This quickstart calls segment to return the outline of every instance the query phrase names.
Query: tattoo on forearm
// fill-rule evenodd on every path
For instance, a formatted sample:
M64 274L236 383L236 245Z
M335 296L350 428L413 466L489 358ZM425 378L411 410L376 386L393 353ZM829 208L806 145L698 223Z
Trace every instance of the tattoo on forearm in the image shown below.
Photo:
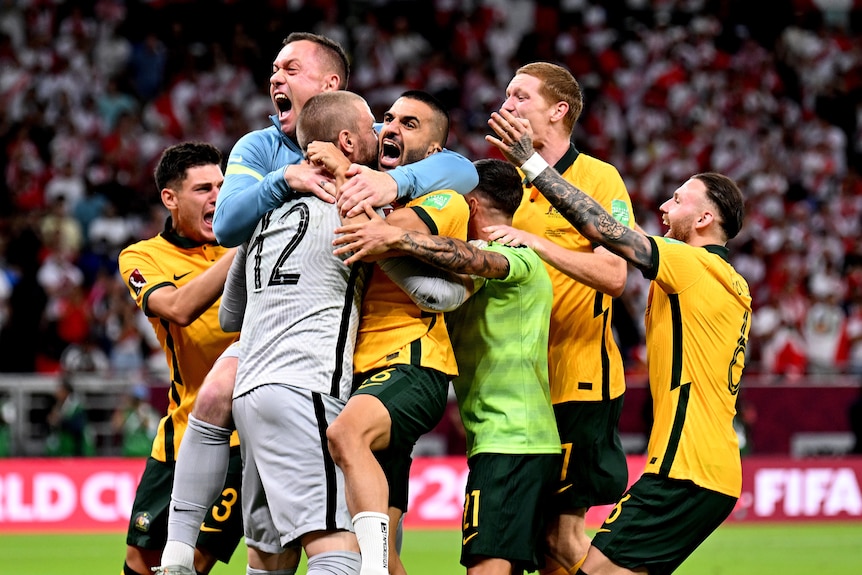
M558 211L585 237L591 241L598 243L642 269L651 265L651 245L645 237L617 221L599 204L583 191L561 177L554 169L546 168L532 182Z
M488 278L502 278L507 276L509 271L508 260L503 256L497 253L478 249L460 240L448 237L407 232L402 237L403 247L405 252L436 267L457 273L477 275Z

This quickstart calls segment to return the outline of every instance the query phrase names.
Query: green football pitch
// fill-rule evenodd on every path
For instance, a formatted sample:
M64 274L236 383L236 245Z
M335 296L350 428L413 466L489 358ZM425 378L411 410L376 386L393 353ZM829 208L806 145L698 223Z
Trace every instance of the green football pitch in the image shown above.
M725 525L713 534L675 573L682 575L809 575L814 572L835 575L853 575L862 573L862 523L858 522L781 525ZM20 575L89 575L96 574L121 575L124 550L124 534L36 535L0 534L0 570L5 573ZM465 573L458 562L460 546L458 531L408 530L405 534L402 556L409 575L434 575ZM240 546L231 565L220 564L213 570L212 575L241 575L245 573L244 547ZM305 573L304 564L298 573Z

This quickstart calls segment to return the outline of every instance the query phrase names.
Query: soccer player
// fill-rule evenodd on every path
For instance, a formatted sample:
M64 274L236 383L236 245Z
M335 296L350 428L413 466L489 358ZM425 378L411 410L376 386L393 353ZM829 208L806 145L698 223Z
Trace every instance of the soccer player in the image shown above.
M295 141L297 118L308 99L321 92L346 89L349 75L348 59L341 46L327 37L304 32L295 32L288 36L273 62L273 72L270 78L270 95L276 113L270 117L273 125L244 135L234 146L228 158L224 185L216 204L213 229L222 245L237 246L248 240L262 216L299 193L310 193L327 202L334 202L332 176L323 167L303 161L303 151ZM160 563L165 566L190 566L194 541L210 500L219 493L229 462L228 440L233 430L231 407L237 364L237 351L233 345L214 365L198 395L177 467L172 496L173 506L190 511L171 515L168 527L168 540ZM440 187L468 191L476 185L477 177L471 162L457 154L445 150L411 166L397 166L384 175L363 170L346 184L346 189L374 205L384 205L398 197L405 199Z
M329 249L334 231L341 222L338 208L311 195L297 195L263 217L229 275L226 294L232 293L231 283L238 280L246 297L243 329L232 411L242 440L243 474L243 513L250 568L257 572L285 573L299 565L298 545L305 549L309 574L358 574L361 558L344 496L343 477L328 453L324 431L346 403L352 389L352 363L366 264L347 267ZM364 164L376 162L377 139L372 112L363 98L348 91L333 91L311 97L299 117L298 130L302 147L306 139L335 141L352 162Z
M564 454L556 496L551 502L548 535L549 559L542 575L562 575L575 572L589 550L590 540L584 527L587 508L616 502L628 484L628 469L618 429L624 399L625 383L622 357L612 331L612 298L623 294L628 269L625 260L587 238L566 221L537 187L526 183L521 204L510 227L499 228L490 237L503 243L530 245L546 263L555 288L549 339L549 367L550 387ZM536 62L520 67L508 85L502 109L532 124L535 150L567 180L590 195L627 228L635 225L631 202L620 174L613 166L577 150L571 142L573 128L584 106L579 82L563 67L545 62Z
M586 193L566 180L532 149L530 123L502 109L488 120L497 137L487 136L568 221L593 242L600 243L635 265L651 282L645 319L647 355L654 421L649 439L644 473L620 499L593 538L586 561L577 573L584 575L647 573L671 574L730 514L741 492L741 465L738 441L733 422L751 322L751 298L747 282L729 264L726 243L738 234L744 219L744 197L733 180L717 173L698 173L681 185L660 207L663 223L669 228L664 237L647 236L620 223Z
M353 224L340 228L337 253L354 252L347 262L388 250L402 252L447 270L467 275L469 290L478 289L467 302L446 317L459 370L453 383L466 432L469 473L466 486L461 561L469 573L509 575L524 570L533 571L543 563L544 516L547 498L559 473L561 447L550 399L547 369L548 328L553 297L551 282L542 260L529 248L482 242L487 239L486 226L509 223L522 198L521 178L515 168L504 161L488 159L475 162L479 176L479 186L466 196L470 211L468 237L481 242L475 246L453 238L425 234L394 227L373 216L368 224Z
M170 400L167 415L162 420L136 494L129 525L124 574L146 575L157 564L167 537L168 510L176 457L197 393L214 361L237 337L237 333L225 333L218 324L218 302L235 250L217 245L212 228L212 220L217 196L224 179L221 166L222 154L210 144L191 142L168 147L162 154L155 169L155 181L163 203L170 213L163 233L128 246L119 254L119 270L127 282L132 297L148 317L165 352L171 375ZM228 562L243 533L239 508L239 466L233 474L223 473L214 494L205 505L213 506L200 517L190 551L191 560L197 540L198 557L193 561L198 573L208 573L217 560Z
M409 472L413 447L420 436L434 427L441 420L447 401L449 380L458 373L442 313L424 312L375 264L363 301L362 316L354 357L356 390L341 413L327 430L332 456L344 472L348 501L362 555L362 575L380 575L404 572L390 537L390 526L396 526L407 508ZM449 126L448 113L431 95L420 91L408 91L401 95L384 115L378 160L381 169L387 170L438 153L446 142ZM406 229L466 239L469 209L463 197L453 190L441 189L411 201L387 215L388 222Z

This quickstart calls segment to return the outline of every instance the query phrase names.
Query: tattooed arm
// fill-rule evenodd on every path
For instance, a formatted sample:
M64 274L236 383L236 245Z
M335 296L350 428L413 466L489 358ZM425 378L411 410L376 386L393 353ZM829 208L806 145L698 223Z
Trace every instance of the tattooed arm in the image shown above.
M366 205L366 212L370 218L369 222L346 225L337 229L336 233L341 235L334 241L334 245L339 246L334 252L337 256L353 252L344 262L349 264L355 261L389 252L397 252L393 255L409 255L442 269L460 274L466 274L490 278L506 278L509 273L509 264L507 259L498 253L482 250L466 242L452 238L403 229L388 224Z
M565 218L586 238L602 245L642 270L650 269L652 263L652 245L647 236L623 225L613 218L604 208L588 195L564 179L535 152L532 143L532 135L528 121L514 116L502 108L499 112L493 112L488 123L499 138L488 135L485 139L500 150L509 162L521 169L532 183Z

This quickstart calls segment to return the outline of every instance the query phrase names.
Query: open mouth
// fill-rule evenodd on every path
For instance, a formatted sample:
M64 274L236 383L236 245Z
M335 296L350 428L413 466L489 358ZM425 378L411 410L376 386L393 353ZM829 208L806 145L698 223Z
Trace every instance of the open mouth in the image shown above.
M204 214L203 219L204 223L210 225L212 225L213 220L214 212L208 212Z
M381 142L381 147L379 155L379 163L382 168L390 168L399 165L401 157L401 147L391 139L383 139Z
M274 102L276 106L279 111L279 116L281 117L291 111L293 106L292 102L286 95L281 93L274 94Z

